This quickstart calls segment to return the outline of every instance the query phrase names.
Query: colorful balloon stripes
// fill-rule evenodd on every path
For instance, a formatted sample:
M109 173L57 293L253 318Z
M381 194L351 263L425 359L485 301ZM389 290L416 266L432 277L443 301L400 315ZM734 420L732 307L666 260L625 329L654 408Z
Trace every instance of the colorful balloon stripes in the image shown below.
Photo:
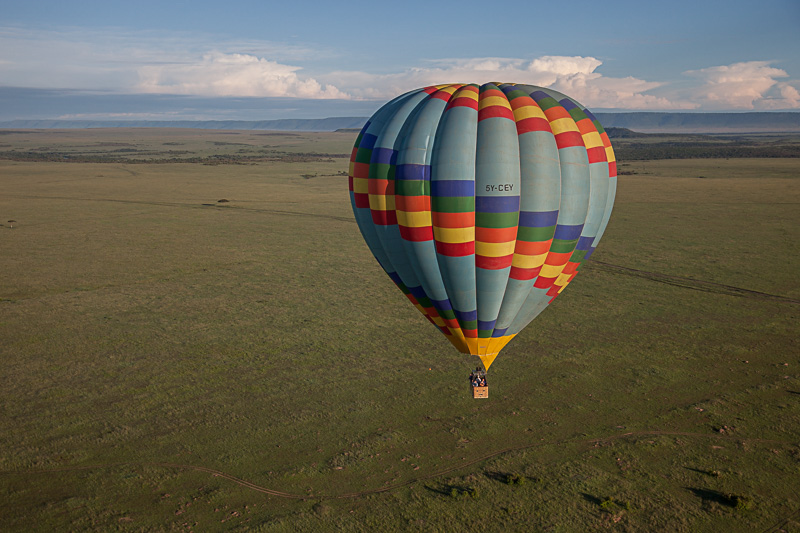
M576 101L551 89L519 84L492 83L440 85L415 90L395 98L376 112L358 135L352 152L349 176L351 200L356 220L370 250L393 281L409 299L461 352L480 356L487 369L503 347L561 293L576 275L580 264L592 254L609 221L616 190L616 160L607 135L595 117Z

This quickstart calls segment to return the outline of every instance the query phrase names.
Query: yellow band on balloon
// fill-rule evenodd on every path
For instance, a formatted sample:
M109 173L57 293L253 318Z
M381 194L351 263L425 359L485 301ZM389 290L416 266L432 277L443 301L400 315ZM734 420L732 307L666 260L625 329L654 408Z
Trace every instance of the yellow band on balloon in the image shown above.
M570 278L571 278L571 274L567 274L561 273L553 284L560 286L564 285L569 282Z
M449 243L461 243L474 241L475 237L475 229L473 225L472 227L454 228L434 227L433 230L435 239L440 242Z
M355 193L367 194L369 192L368 187L368 179L364 178L357 178L353 177L353 189Z
M530 118L539 118L547 120L546 116L539 106L531 105L526 106L520 107L514 110L514 116L516 121L518 121Z
M432 226L432 217L430 211L408 211L396 210L397 218L399 224L408 227L423 227Z
M499 96L488 96L480 99L479 106L479 110L492 106L500 106L511 110L511 107L507 99L507 98Z
M586 148L588 149L603 146L603 142L600 134L596 132L590 132L582 135L584 142Z
M543 265L547 257L547 253L536 255L532 255L515 254L512 260L512 266L519 268L536 268Z
M461 352L479 356L482 360L487 371L497 355L517 334L512 334L500 337L482 338L465 338L465 343L469 351L461 350Z
M514 251L516 242L514 241L504 242L500 243L475 241L475 251L476 255L480 255L486 257L503 257L514 254Z
M609 163L617 161L615 159L615 155L612 147L608 146L606 148L606 156Z
M561 118L550 122L550 125L554 135L570 131L574 131L579 132L579 130L573 119L569 118Z
M540 272L539 276L543 278L557 278L561 274L563 270L565 265L549 265L545 264Z
M369 199L370 209L375 210L379 210L383 211L388 210L395 210L395 195L382 195L370 194Z

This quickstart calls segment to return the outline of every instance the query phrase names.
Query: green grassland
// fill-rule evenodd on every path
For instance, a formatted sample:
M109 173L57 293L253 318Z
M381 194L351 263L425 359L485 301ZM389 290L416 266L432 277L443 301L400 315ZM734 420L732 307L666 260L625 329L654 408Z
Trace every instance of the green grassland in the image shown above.
M0 531L548 531L800 531L800 273L800 158L623 160L614 214L602 243L567 291L506 348L491 368L489 400L471 400L465 375L476 362L460 354L423 319L383 273L362 241L350 209L345 172L354 134L132 130L1 131L0 143Z

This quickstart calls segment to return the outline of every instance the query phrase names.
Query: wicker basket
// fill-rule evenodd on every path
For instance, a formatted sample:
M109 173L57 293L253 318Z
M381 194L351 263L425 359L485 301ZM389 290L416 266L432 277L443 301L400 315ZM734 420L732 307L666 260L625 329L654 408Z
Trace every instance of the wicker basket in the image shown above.
M472 391L473 398L477 399L480 398L488 398L488 386L484 386L480 387L471 387Z

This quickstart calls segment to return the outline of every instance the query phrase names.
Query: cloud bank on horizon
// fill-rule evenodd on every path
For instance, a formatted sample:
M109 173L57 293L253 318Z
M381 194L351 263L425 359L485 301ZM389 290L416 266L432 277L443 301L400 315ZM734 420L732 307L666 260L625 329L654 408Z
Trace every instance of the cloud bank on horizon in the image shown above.
M332 71L315 77L303 76L302 68L247 54L210 52L197 59L177 64L144 65L137 69L139 80L131 89L135 92L230 97L288 97L334 99L366 99L385 100L418 87L461 81L481 83L496 81L520 83L550 87L569 95L590 107L647 110L687 110L708 109L767 110L800 108L800 94L798 87L783 79L789 77L787 72L772 65L773 61L751 61L687 71L684 76L698 81L689 89L671 89L669 82L649 81L630 76L619 78L605 76L598 70L604 62L591 56L544 56L528 60L517 58L480 58L427 60L428 65L388 74L376 74L360 71ZM653 92L662 88L661 95Z
M603 74L604 61L591 55L544 55L526 58L502 57L443 58L424 59L418 66L379 71L335 69L336 61L318 62L323 53L304 47L262 42L224 42L211 45L201 40L136 33L88 31L48 31L33 35L18 28L0 28L0 83L5 86L51 89L103 90L127 94L158 94L212 97L278 97L312 99L383 101L417 87L456 82L511 82L553 87L592 108L630 110L761 110L800 109L800 80L792 79L776 59L766 58L684 71L678 80L643 79L633 75L619 77ZM310 69L300 65L313 63L310 58L318 60Z

